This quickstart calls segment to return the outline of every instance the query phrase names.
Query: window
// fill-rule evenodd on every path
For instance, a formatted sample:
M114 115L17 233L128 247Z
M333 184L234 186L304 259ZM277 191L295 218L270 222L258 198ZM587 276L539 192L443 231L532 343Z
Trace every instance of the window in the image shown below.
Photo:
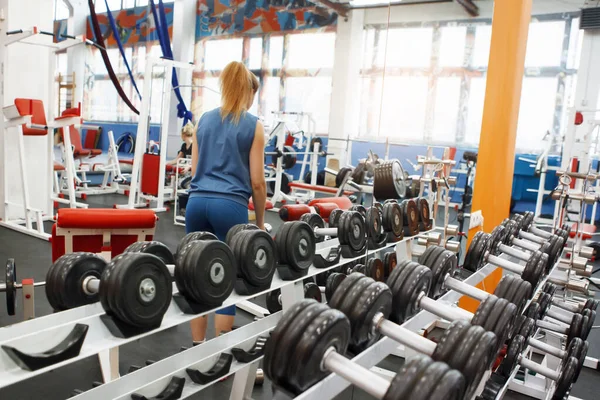
M571 23L571 28L569 42L569 46L567 64L567 68L571 68L578 69L581 56L581 51L584 31L579 29L579 18L574 18Z
M476 26L475 41L473 47L473 66L478 67L482 67L488 65L490 51L491 35L491 25L486 25L484 26Z
M221 102L219 82L218 78L205 78L203 82L203 110L208 111L213 109L219 107Z
M455 141L458 115L460 106L461 78L454 77L448 78L438 78L437 83L433 120L432 139L435 141L450 143Z
M469 145L478 145L480 137L482 121L484 100L485 96L486 81L485 78L471 78L470 85L469 97L467 105L467 111L466 126L464 142Z
M440 66L447 67L458 67L463 65L466 40L466 27L446 27L440 29L441 33L440 46L439 60L438 62Z
M263 89L265 104L264 111L263 115L266 121L272 121L273 117L272 113L281 110L280 103L280 89L281 79L278 77L266 77Z
M243 39L228 39L224 40L210 40L205 43L205 54L204 61L206 70L222 70L230 61L241 61L242 57L242 51Z
M259 37L250 39L250 43L248 59L248 66L250 70L255 70L261 69L262 61L262 49L263 39Z
M282 67L283 57L283 36L272 36L270 39L269 58L269 62L268 64L270 69L277 69Z
M554 21L552 22L532 22L529 27L528 40L525 64L526 67L559 66L561 61L561 56L563 48L563 40L565 28L565 21Z
M131 8L135 7L135 0L123 0L123 2L122 6L124 9L127 8Z
M293 34L289 36L288 64L288 68L299 69L333 68L335 49L335 33L317 33L315 34Z
M383 88L381 119L381 124L378 136L396 138L413 139L422 137L422 132L424 131L429 78L425 77L386 77L384 81Z
M376 66L381 66L392 67L429 67L431 59L432 39L433 28L402 28L400 29L388 29L387 32L382 31L378 41L380 41L376 58Z
M286 79L285 102L285 111L305 112L310 113L316 122L316 129L318 133L328 131L331 90L331 77L291 77ZM307 129L307 126L302 126L301 129Z
M520 106L517 136L516 148L524 150L531 149L539 149L540 143L547 131L553 131L553 121L556 101L557 85L557 78L525 78L523 81Z

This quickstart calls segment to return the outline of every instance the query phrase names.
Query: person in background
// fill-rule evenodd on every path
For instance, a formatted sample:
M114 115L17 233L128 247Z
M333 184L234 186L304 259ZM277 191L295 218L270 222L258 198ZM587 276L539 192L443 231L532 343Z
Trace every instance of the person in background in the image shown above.
M194 141L195 127L190 121L181 129L181 138L183 143L175 159L166 162L167 165L176 165L179 159L184 158L190 158L192 155L192 145Z
M204 113L199 121L195 139L192 146L192 180L189 191L189 198L186 209L186 233L198 231L208 231L214 233L220 241L225 241L227 231L235 225L248 223L248 201L252 197L256 214L256 224L264 230L264 214L266 199L266 184L264 174L264 149L265 141L263 124L256 117L248 112L252 104L259 87L258 79L240 62L230 62L220 75L221 97L221 107ZM217 336L232 329L235 313L235 305L216 311L215 328ZM192 337L195 345L205 340L207 320L204 316L191 321Z

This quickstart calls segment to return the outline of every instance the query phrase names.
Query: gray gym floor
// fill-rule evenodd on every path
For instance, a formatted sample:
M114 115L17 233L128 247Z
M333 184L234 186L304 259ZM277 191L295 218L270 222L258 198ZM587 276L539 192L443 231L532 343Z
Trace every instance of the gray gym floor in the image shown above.
M19 400L38 399L51 400L71 397L74 389L90 390L93 381L101 381L101 374L97 360L94 356L0 390L0 399L15 399ZM51 251L49 243L0 227L0 262L8 258L15 258L17 265L18 279L32 278L36 281L44 281L46 272L51 262ZM146 337L120 348L120 372L125 375L131 365L144 365L146 360L159 360L178 352L181 346L191 346L191 337L188 325L186 324ZM165 243L174 252L178 242L185 234L184 228L173 224L173 216L172 212L160 213L155 239ZM600 390L600 373L585 368L570 394L583 399L596 399ZM232 378L211 386L197 394L193 399L228 399ZM124 203L126 199L120 195L88 196L88 201L92 207L101 207L112 208L114 203ZM43 287L35 289L36 316L48 315L52 311L46 299ZM0 328L21 321L19 313L12 317L7 315L4 295L0 292ZM589 356L600 358L600 332L594 329L588 339L590 343ZM252 398L258 400L267 400L273 398L270 383L266 382L262 387L255 387ZM337 397L341 399L363 400L372 398L358 389L351 387ZM390 370L397 370L402 363L401 358L389 357L379 365ZM252 316L238 309L235 325L241 326L252 321ZM274 213L267 213L266 222L272 224L275 232L281 223L279 217ZM512 399L528 398L510 392L505 398ZM213 333L212 321L209 320L209 335ZM265 301L261 298L257 298L258 304Z

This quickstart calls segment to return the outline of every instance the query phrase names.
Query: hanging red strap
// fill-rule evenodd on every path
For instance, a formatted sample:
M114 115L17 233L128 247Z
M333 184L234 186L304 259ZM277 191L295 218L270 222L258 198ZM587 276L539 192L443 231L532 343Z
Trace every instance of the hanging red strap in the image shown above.
M100 51L109 76L120 97L134 113L139 115L139 112L131 102L123 90L116 76L107 53L106 48L95 10L94 4L93 0L88 0L92 25L97 44L98 43L102 48L98 50ZM114 32L115 36L118 32Z

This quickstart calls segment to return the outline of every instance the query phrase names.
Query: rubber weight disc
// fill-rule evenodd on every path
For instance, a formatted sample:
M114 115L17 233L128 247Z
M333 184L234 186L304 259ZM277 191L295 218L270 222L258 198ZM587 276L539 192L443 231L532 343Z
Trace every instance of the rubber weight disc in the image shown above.
M313 231L316 229L321 229L325 227L325 224L323 220L320 215L313 213L306 213L301 216L299 220L308 224ZM315 233L315 240L317 243L325 241L325 236L319 235L318 237Z
M156 241L145 241L141 242L137 242L132 244L125 249L123 253L134 253L136 252L154 255L161 259L165 264L175 264L175 259L173 255L167 246L160 242Z
M414 200L410 199L406 199L400 204L402 209L404 232L404 236L416 236L419 232L419 210L417 204Z
M241 272L241 276L251 284L255 286L262 286L270 284L275 271L277 261L274 241L269 234L261 230L247 230L238 233L238 247L239 251L234 254L237 265L238 276Z

